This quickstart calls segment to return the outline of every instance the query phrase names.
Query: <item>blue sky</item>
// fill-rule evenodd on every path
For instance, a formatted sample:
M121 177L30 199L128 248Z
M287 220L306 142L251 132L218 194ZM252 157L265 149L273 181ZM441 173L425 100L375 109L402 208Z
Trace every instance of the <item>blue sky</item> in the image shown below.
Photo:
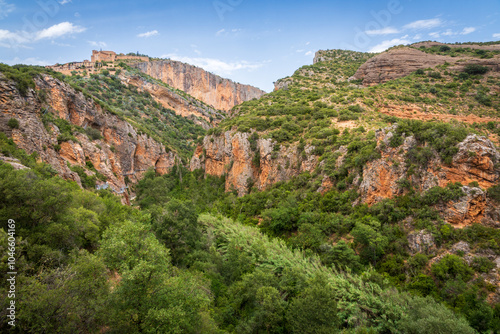
M127 53L137 51L155 57L166 57L187 62L242 83L251 84L268 91L272 90L274 81L291 74L302 65L311 64L316 51L322 49L346 49L379 52L393 45L407 44L423 40L435 40L443 42L489 41L500 40L500 0L465 1L433 0L335 1L312 0L308 1L254 0L160 0L0 0L0 62L11 64L22 63L42 65L89 59L93 48Z

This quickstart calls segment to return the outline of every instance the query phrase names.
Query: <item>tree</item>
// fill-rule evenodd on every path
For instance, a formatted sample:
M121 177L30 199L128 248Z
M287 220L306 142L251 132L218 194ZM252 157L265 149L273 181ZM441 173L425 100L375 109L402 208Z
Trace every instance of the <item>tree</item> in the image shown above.
M109 314L106 305L109 293L107 270L101 259L84 251L75 255L71 264L66 267L45 271L34 277L21 277L18 297L18 324L22 332L36 333L40 332L51 333L89 333L99 331L107 320Z
M325 277L317 276L311 283L301 294L292 300L286 314L286 318L289 328L292 333L308 334L309 333L320 334L325 333L337 333L339 322L337 315L336 295L334 290L329 285Z
M173 264L177 265L186 260L186 256L196 249L198 244L202 239L201 231L197 221L198 217L194 206L189 202L183 202L176 199L172 199L165 205L161 207L155 207L153 213L153 228L159 240L163 242L166 247L170 249Z
M147 224L127 222L123 224L111 226L104 234L101 248L98 253L119 278L109 299L109 307L112 314L110 320L112 332L121 333L184 333L211 332L215 326L208 313L208 309L211 303L210 290L206 281L195 274L180 271L171 265L167 249L155 237Z
M351 232L354 237L355 243L363 247L364 258L371 258L372 263L375 267L378 258L382 256L385 252L385 250L388 245L388 238L382 235L378 230L380 227L380 223L374 219L370 219L367 224L358 222L355 227Z
M444 307L428 296L427 298L415 298L409 306L408 311L403 319L398 325L398 326L402 333L415 334L423 333L430 334L445 334L449 333L460 334L474 334L475 332L467 323L465 319L458 317L450 310Z
M352 269L356 273L360 268L361 270L360 258L348 244L344 240L340 240L340 241L321 255L322 261L326 264L330 265L330 264L342 269L347 267Z

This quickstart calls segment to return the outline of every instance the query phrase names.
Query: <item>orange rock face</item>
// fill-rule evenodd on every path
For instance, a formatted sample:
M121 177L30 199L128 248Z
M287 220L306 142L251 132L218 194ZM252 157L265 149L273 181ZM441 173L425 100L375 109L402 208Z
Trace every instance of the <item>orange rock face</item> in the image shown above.
M260 98L265 92L253 86L239 84L227 79L222 78L197 67L177 61L167 60L162 61L146 62L135 65L138 69L156 79L158 79L175 88L181 90L215 108L219 110L229 111L236 105L254 98Z
M139 76L135 76L131 77L121 77L123 83L137 87L141 91L145 91L151 94L152 97L165 108L174 110L179 115L192 120L197 124L202 126L207 129L220 122L224 117L221 113L217 111L213 108L187 95L182 96L173 90L163 86L147 81Z
M314 147L306 146L305 151L307 157L303 158L298 154L297 145L292 145L287 148L283 146L275 147L275 143L270 139L258 139L256 143L256 150L252 151L249 140L250 134L246 133L228 131L218 136L206 136L203 143L197 148L190 165L191 170L204 169L206 174L218 176L226 175L226 191L235 189L241 197L248 192L250 186L255 186L258 190L263 190L276 182L288 180L304 171L312 172L318 164L318 158L311 154ZM257 151L260 156L257 165L255 158Z
M96 171L105 176L111 189L127 198L125 176L132 182L136 182L148 168L156 168L159 173L167 173L176 162L177 156L171 152L167 153L164 146L145 135L139 135L131 125L115 116L104 111L92 100L56 79L46 75L36 80L37 89L44 89L47 93L46 102L42 105L34 91L29 92L27 97L21 96L13 83L0 74L0 95L8 97L0 101L0 130L12 137L15 143L29 154L37 151L42 161L48 163L64 178L73 180L81 185L80 177L67 166L76 165L85 167L87 163L91 162ZM57 138L60 132L56 125L48 123L46 128L42 121L42 115L49 112L82 128L92 127L101 133L102 139L92 140L84 133L72 133L77 141L65 141L58 144ZM20 124L19 129L10 129L6 124L11 117L17 119ZM95 174L89 169L85 173Z
M384 143L382 150L382 158L369 162L363 171L363 179L359 188L362 202L372 205L384 199L391 198L405 193L398 181L409 180L419 191L424 192L435 186L445 187L449 183L459 182L463 185L464 196L455 201L441 204L437 207L444 220L457 227L463 227L473 223L498 224L498 205L487 199L484 189L488 189L498 183L500 172L495 166L500 160L500 154L491 141L486 138L475 135L470 135L462 142L458 144L459 151L455 156L450 166L443 165L437 155L429 164L427 170L421 170L409 176L404 156L408 150L416 145L416 141L411 137L407 137L401 147L392 148L387 145L394 128L388 128L377 133L379 144ZM477 182L481 188L466 186L473 182Z

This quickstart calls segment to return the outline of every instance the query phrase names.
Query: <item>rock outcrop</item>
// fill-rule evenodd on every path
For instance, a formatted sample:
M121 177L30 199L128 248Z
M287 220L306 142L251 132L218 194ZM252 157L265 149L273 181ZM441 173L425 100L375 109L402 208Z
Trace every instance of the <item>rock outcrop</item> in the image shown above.
M183 91L209 105L219 110L229 111L236 105L249 100L263 96L266 92L252 86L240 84L208 72L200 68L177 61L169 60L164 60L160 61L156 61L140 63L134 65L141 71L156 79L160 80L175 88Z
M35 90L29 89L27 96L22 96L17 89L14 82L7 80L0 72L0 111L0 130L10 136L18 146L29 154L37 152L41 160L51 165L63 178L73 180L81 184L79 175L71 170L70 166L94 166L95 170L105 176L109 187L124 196L124 201L128 203L128 196L126 179L136 182L148 168L153 167L160 173L166 173L178 161L175 153L166 151L164 146L144 134L140 134L127 122L104 110L96 103L68 85L48 75L43 75L35 79L37 89L46 92L45 101L41 102ZM45 114L49 114L67 121L82 130L72 133L76 140L57 141L61 131ZM84 131L90 127L99 132L101 138L93 141ZM12 129L6 124L11 117L19 121L19 129ZM90 175L95 173L89 169L85 171Z
M459 182L464 185L462 189L464 196L455 201L443 203L436 207L441 213L444 220L457 227L463 227L473 223L496 225L500 223L499 218L500 213L496 204L487 198L484 190L496 185L500 177L500 171L496 165L500 160L500 154L491 141L485 138L473 134L457 145L459 151L454 157L450 165L444 165L436 154L428 164L426 168L408 174L410 166L407 165L405 155L409 150L418 144L412 136L406 137L402 146L393 148L388 145L396 127L391 127L377 132L378 147L382 154L381 158L370 162L365 166L359 190L362 202L372 205L384 199L391 198L404 194L403 182L410 182L422 193L436 186L444 187L449 183ZM466 186L477 181L478 187Z
M407 47L400 47L385 52L370 59L360 67L350 80L362 80L363 85L368 86L375 85L406 76L419 69L433 68L433 67L447 63L451 65L449 69L455 71L460 71L468 64L477 64L488 67L494 72L500 72L500 59L498 55L491 59L480 59L464 57L453 57L429 54L413 48Z
M443 64L451 59L450 57L435 55L431 55L421 51L411 48L405 47L390 50L370 59L358 69L352 78L354 80L363 80L363 85L368 86L385 82L406 76L419 69L423 69L437 66Z
M252 150L250 142L251 133L234 132L228 131L220 135L213 135L205 137L202 145L198 147L191 161L191 170L202 169L209 175L219 176L226 175L226 191L235 189L240 196L245 195L252 186L262 190L279 181L286 181L303 172L312 172L318 164L318 157L311 154L315 147L309 146L304 147L303 154L298 151L297 145L291 145L287 147L279 145L270 139L257 139L255 143L255 150Z
M160 85L156 83L148 81L140 76L127 76L123 75L119 77L123 83L137 87L140 92L145 91L149 93L155 100L157 102L166 108L174 110L177 114L189 119L193 120L194 123L199 125L206 129L208 129L219 123L225 116L213 108L192 97L165 86Z
M408 235L408 247L411 254L422 253L428 253L436 249L435 239L431 233L425 230L419 230L421 231L416 231Z

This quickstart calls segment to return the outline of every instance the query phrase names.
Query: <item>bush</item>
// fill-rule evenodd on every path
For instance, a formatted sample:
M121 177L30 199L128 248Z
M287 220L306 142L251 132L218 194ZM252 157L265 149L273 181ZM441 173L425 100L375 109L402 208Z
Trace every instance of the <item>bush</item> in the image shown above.
M492 261L485 257L475 257L471 265L477 272L487 273L496 267L496 264Z
M487 191L488 196L493 199L497 201L498 202L500 202L500 185L495 185L497 186L490 187Z
M94 140L98 140L102 138L100 131L89 126L85 130L86 133L89 138L89 139Z
M463 259L456 255L449 254L444 257L438 262L433 264L431 268L431 271L434 276L435 277L443 282L448 280L453 279L460 277L465 281L471 280L473 274L473 270L465 263Z
M481 75L487 73L489 69L488 68L488 67L477 64L469 64L467 65L466 65L463 71L464 72L470 75Z
M11 129L18 129L19 127L19 122L18 120L14 118L10 118L7 124Z

